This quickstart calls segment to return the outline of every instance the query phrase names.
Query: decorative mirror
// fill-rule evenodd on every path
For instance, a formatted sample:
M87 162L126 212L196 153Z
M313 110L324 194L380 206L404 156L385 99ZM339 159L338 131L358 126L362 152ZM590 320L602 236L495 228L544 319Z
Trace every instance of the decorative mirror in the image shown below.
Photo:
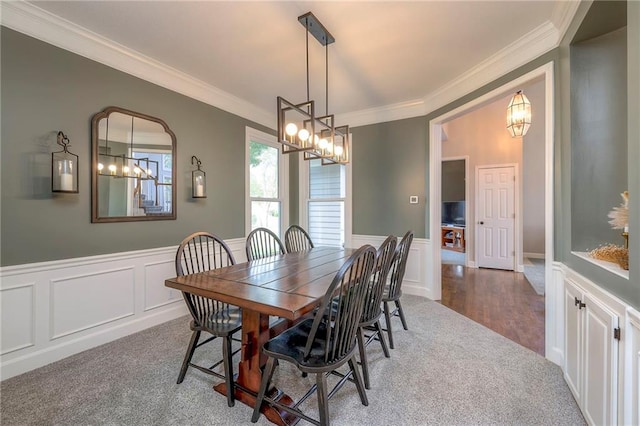
M154 117L116 107L110 107L92 116L92 222L113 222L176 219L176 193L175 189L176 173L175 159L176 151L176 137L164 121Z

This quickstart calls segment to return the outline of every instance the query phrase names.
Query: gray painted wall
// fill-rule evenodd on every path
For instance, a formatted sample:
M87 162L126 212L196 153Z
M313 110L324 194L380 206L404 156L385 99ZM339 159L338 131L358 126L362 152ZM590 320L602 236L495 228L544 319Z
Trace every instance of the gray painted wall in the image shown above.
M465 160L448 160L446 161L442 161L442 176L441 195L442 201L465 201Z
M580 214L572 214L572 249L576 251L588 251L606 243L622 244L621 231L612 230L608 222L608 213L622 202L620 193L627 190L627 139L626 28L573 45L571 49L571 103L572 163L579 167L572 167L572 211Z
M172 245L194 229L209 229L227 239L244 236L244 126L251 123L241 118L9 30L2 27L2 128L1 132L2 196L0 231L2 236L0 264L8 265ZM581 4L567 36L560 47L425 116L354 128L353 183L353 233L369 235L400 234L411 227L419 238L428 238L428 199L428 122L550 61L554 61L556 101L555 110L555 259L564 263L635 306L640 308L640 269L632 262L629 280L624 280L571 255L570 248L572 215L571 206L571 158L569 42L588 10L589 4ZM110 104L156 116L165 120L178 136L178 220L145 223L107 224L90 224L89 173L90 117ZM639 200L640 186L638 172L639 149L638 110L640 67L637 53L640 49L640 8L636 2L629 2L628 52L629 99L628 175L631 198L631 259L639 259L640 248L636 236L640 227ZM57 130L64 130L71 138L73 152L80 155L80 194L52 197L48 187L49 160ZM187 197L191 155L199 155L207 172L209 198L194 203ZM421 201L416 206L408 203L408 195L418 195Z
M560 247L560 260L574 270L610 291L636 308L640 307L640 270L637 265L640 258L637 238L633 238L640 226L640 215L636 197L631 196L630 221L630 264L629 279L625 279L609 272L572 254L571 240L573 223L583 211L572 211L572 195L574 191L572 179L572 170L582 166L572 162L572 151L575 140L572 131L571 98L570 85L573 65L571 59L572 40L584 21L590 26L597 25L599 17L606 17L606 14L590 12L590 6L596 5L596 8L611 6L615 7L614 2L596 2L592 4L581 3L575 16L558 50L560 55L559 80L561 84L559 94L559 105L556 110L556 124L560 130L562 143L558 144L560 149L560 162L555 178L561 182L561 186L556 197L557 202L556 215L560 232L556 238L556 245ZM627 175L630 194L638 194L640 190L640 181L637 170L638 169L640 140L637 128L639 96L627 96L628 133L627 138ZM628 2L627 43L627 60L628 64L626 80L629 88L637 92L640 75L640 67L638 63L640 20L637 2ZM609 19L601 27L610 32ZM619 188L610 188L613 194L618 193ZM591 29L590 34L598 33Z
M413 230L415 238L427 238L425 229L428 211L425 202L427 191L426 177L428 172L428 125L423 117L414 118L359 127L352 130L354 136L352 171L353 233L365 235L392 235L401 236L409 229ZM420 198L418 204L409 204L410 195L416 195Z
M245 182L244 171L245 126L249 125L266 132L270 130L239 117L71 53L2 27L1 160L1 251L0 262L2 266L176 245L189 233L199 230L214 232L225 238L244 237ZM163 119L177 135L177 221L164 221L90 224L90 122L92 115L111 105L140 112ZM71 138L70 150L79 156L79 194L51 194L50 189L50 153L58 148L54 138L58 130L62 130ZM208 180L208 198L192 202L189 186L192 154L200 158Z

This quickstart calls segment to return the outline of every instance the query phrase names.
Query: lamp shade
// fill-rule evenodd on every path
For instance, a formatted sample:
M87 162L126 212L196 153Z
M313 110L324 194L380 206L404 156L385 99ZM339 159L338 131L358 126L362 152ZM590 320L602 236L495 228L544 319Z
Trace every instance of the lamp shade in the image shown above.
M520 137L526 134L531 124L531 104L527 97L519 90L512 98L507 107L507 128L512 137Z

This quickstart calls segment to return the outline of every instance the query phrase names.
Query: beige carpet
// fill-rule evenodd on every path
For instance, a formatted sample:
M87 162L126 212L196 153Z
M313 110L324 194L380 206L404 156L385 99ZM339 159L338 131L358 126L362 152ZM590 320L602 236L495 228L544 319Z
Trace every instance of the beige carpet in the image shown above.
M390 359L385 359L378 344L369 347L372 389L367 392L370 406L362 407L354 386L348 383L330 402L331 422L336 425L583 425L584 420L562 377L560 368L531 351L438 304L423 298L404 296L403 300L410 330L403 331L398 320L394 325L396 346ZM233 408L227 407L226 399L211 389L216 379L191 369L181 385L174 384L189 337L188 320L184 317L84 352L1 383L1 425L249 425L252 410L238 401ZM285 362L276 371L275 382L290 394L300 396L313 381L312 377L303 378ZM314 396L307 408L312 416L317 417ZM217 355L219 347L200 352L198 356ZM258 424L270 424L262 415Z

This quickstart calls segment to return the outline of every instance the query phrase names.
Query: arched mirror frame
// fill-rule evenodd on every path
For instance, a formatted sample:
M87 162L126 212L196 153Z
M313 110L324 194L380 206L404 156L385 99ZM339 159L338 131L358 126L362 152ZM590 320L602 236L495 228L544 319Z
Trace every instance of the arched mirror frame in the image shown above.
M177 150L176 137L174 133L163 120L152 116L118 107L111 106L94 115L91 122L92 136L91 186L92 188L91 196L92 202L92 223L104 223L159 220L175 220L177 216L176 171L176 160ZM115 112L150 121L160 124L171 139L171 149L172 153L171 170L171 212L167 214L136 216L100 216L99 203L98 167L99 151L99 126L100 120L108 118L110 114Z

